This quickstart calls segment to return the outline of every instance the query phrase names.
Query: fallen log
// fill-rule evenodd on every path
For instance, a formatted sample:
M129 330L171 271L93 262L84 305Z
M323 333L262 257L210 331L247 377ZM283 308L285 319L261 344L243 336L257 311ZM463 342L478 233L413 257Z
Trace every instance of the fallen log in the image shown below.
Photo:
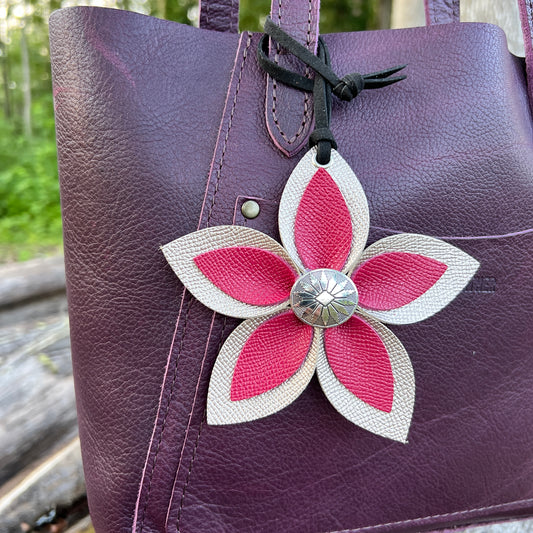
M0 307L17 304L23 301L65 291L65 273L63 256L50 257L52 258L37 259L21 263L8 264L0 267Z
M19 533L33 530L33 526L45 513L53 510L59 506L67 507L85 494L85 488L79 443L77 436L56 452L19 475L10 484L10 489L0 489L0 531L7 533Z
M8 345L17 349L0 354L0 486L29 464L47 454L53 447L76 434L77 426L69 341L68 318L59 316L21 327L10 339ZM0 330L0 339L9 335L4 331Z

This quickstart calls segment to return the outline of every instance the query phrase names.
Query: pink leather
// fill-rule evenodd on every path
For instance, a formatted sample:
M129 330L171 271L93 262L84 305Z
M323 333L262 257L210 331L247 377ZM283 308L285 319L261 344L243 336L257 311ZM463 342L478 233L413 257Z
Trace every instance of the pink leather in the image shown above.
M345 323L337 327L325 330L325 345L328 361L333 371L341 383L357 397L375 408L385 412L391 412L394 395L394 380L391 365L387 351L382 341L372 327L360 318L354 315Z
M327 268L341 270L345 263L350 251L352 236L352 225L349 211L341 192L335 182L324 168L320 168L315 174L309 183L301 199L296 215L294 232L297 251L305 267L310 269Z
M269 251L251 247L229 247L203 253L194 258L194 262L206 277L221 290L239 301L254 305L271 305L283 302L289 298L291 289L297 276L291 267L281 258Z
M312 95L283 85L267 76L265 116L267 129L272 141L284 154L291 156L295 154L306 144L313 125ZM296 1L292 0L272 0L271 15L273 21L311 51L316 52L318 36L319 8L319 0ZM311 76L310 72L295 57L285 54L284 50L272 44L270 52L272 58L281 65L294 71Z
M245 344L236 365L231 388L231 401L243 400L263 393L279 385L294 375L303 362L309 350L313 337L313 328L304 324L296 317L292 311L288 311L266 321L253 333Z
M366 261L353 273L352 278L358 290L360 303L365 309L374 310L386 310L395 309L416 300L437 282L448 268L444 263L431 258L416 254L401 252L390 252L381 254Z

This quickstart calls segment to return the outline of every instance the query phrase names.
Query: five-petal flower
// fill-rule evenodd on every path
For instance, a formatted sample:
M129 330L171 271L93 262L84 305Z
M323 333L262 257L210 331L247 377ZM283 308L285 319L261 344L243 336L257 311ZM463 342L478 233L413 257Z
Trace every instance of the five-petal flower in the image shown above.
M207 405L207 418L209 424L228 424L249 421L275 413L295 400L306 387L316 370L323 391L336 410L352 422L374 433L402 442L406 441L414 406L415 386L411 362L401 342L383 323L408 324L428 318L452 301L473 276L479 265L477 261L459 249L441 240L417 234L398 234L381 239L364 250L369 230L368 204L362 187L351 169L334 149L328 167L317 166L311 149L299 163L288 180L280 202L279 227L283 246L259 231L239 226L221 226L203 229L180 238L164 246L163 251L169 263L187 289L206 306L222 314L246 319L229 337L220 351L211 376Z

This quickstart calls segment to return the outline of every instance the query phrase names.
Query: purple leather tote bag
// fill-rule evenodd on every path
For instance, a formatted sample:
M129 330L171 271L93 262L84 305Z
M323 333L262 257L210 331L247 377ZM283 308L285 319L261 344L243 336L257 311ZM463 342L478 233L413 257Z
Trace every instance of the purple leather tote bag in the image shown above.
M377 91L365 91L353 102L333 102L332 128L343 156L358 175L370 202L370 242L397 232L421 233L445 239L479 260L482 266L466 289L443 311L421 323L390 328L399 334L410 355L417 380L417 396L408 445L386 440L347 422L325 399L315 378L297 401L273 416L234 426L211 426L204 422L208 381L219 347L239 321L214 314L186 292L164 259L160 246L196 229L223 224L245 225L277 237L278 202L287 178L304 152L312 124L312 96L275 83L259 67L255 56L260 34L238 33L238 7L233 0L203 0L200 29L124 11L87 7L66 8L51 15L50 30L73 360L83 457L91 515L97 532L313 532L422 531L533 514L533 270L532 4L520 1L527 55L526 61L509 54L503 30L490 24L458 23L458 1L427 2L428 27L325 35L335 73L368 72L407 63L405 81ZM274 0L272 19L312 50L318 37L318 0ZM260 215L250 220L241 215L241 204L251 198L260 205Z

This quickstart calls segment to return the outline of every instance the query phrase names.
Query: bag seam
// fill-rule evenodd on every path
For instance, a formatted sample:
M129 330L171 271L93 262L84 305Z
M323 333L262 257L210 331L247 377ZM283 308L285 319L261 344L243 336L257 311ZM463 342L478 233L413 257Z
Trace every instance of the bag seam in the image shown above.
M177 524L176 522L177 533L180 533L180 523L186 492L191 476L193 464L195 460L201 433L206 421L207 409L204 409L204 411L200 425L198 430L198 434L194 445L186 479L183 489L177 516ZM217 354L222 347L224 335L227 325L227 317L224 316L223 324L217 349ZM201 378L201 372L200 374L198 384ZM170 505L169 510L170 512Z
M410 523L415 524L422 521L437 518L447 518L453 516L460 516L496 508L500 508L518 503L533 503L533 498L530 499L518 500L501 504L496 504L472 509L468 509L461 511L457 511L448 513L432 515L399 521L385 523L361 527L361 528L337 530L328 532L329 533L354 533L368 531L381 527L385 527L393 525L400 525Z
M239 69L239 73L228 124L228 129L225 136L219 165L217 171L214 192L207 216L206 227L209 226L216 200L216 196L219 189L222 168L228 143L229 136L233 123L233 119L236 107L237 99L241 85L245 62L248 55L248 51L251 45L252 39L252 34L247 31L247 42L242 55L241 63ZM186 482L183 488L183 492L185 492L190 478L190 474L195 457L197 444L196 443L191 461L189 472ZM167 510L167 516L168 516L174 499L173 495L173 491L170 498ZM199 371L196 387L197 392L201 378L203 372ZM191 418L195 403L196 402L192 402L188 418ZM187 443L187 435L183 442L182 455ZM175 474L176 480L179 473L181 461ZM207 340L206 347L209 343L211 331ZM181 501L179 512L181 513L182 502ZM176 361L176 372L177 368L178 359ZM198 435L197 442L200 439Z
M191 298L188 304L179 346L174 368L174 372L172 384L169 393L168 401L166 406L161 429L158 440L154 457L148 478L148 486L147 493L141 516L141 520L138 527L139 533L142 533L145 523L145 516L149 501L153 479L153 475L157 461L158 456L168 414L173 395L177 374L179 358L183 344L188 320L193 301ZM218 191L218 184L221 173L222 163L227 145L227 141L232 124L233 114L236 102L236 97L239 91L241 78L247 51L251 43L251 33L247 31L248 39L247 44L243 56L240 68L240 73L232 110L224 145L221 157L221 163L216 176L215 189L213 193L213 200L208 214L207 225L211 216L215 201L215 198ZM206 193L209 187L209 179L206 185ZM186 443L184 440L183 449L185 448ZM141 491L142 489L143 480L141 480ZM177 320L179 322L180 315Z
M149 501L152 486L153 476L165 428L169 410L172 399L177 376L178 363L183 345L184 340L191 308L193 301L191 297L189 300L182 331L180 338L180 343L178 348L178 352L174 366L173 377L166 406L161 428L159 435L154 457L148 478L148 486L147 493L141 516L141 521L139 527L139 532L142 533L144 525L145 516Z
M214 190L206 221L206 227L209 226L216 200L216 196L218 192L220 184L221 173L228 144L229 135L233 124L233 119L236 106L237 98L240 88L244 67L245 61L248 55L248 51L250 47L252 38L252 34L247 31L247 42L243 54L239 72L235 95L233 101L229 119L228 122L228 129L225 136L219 166L218 166Z

